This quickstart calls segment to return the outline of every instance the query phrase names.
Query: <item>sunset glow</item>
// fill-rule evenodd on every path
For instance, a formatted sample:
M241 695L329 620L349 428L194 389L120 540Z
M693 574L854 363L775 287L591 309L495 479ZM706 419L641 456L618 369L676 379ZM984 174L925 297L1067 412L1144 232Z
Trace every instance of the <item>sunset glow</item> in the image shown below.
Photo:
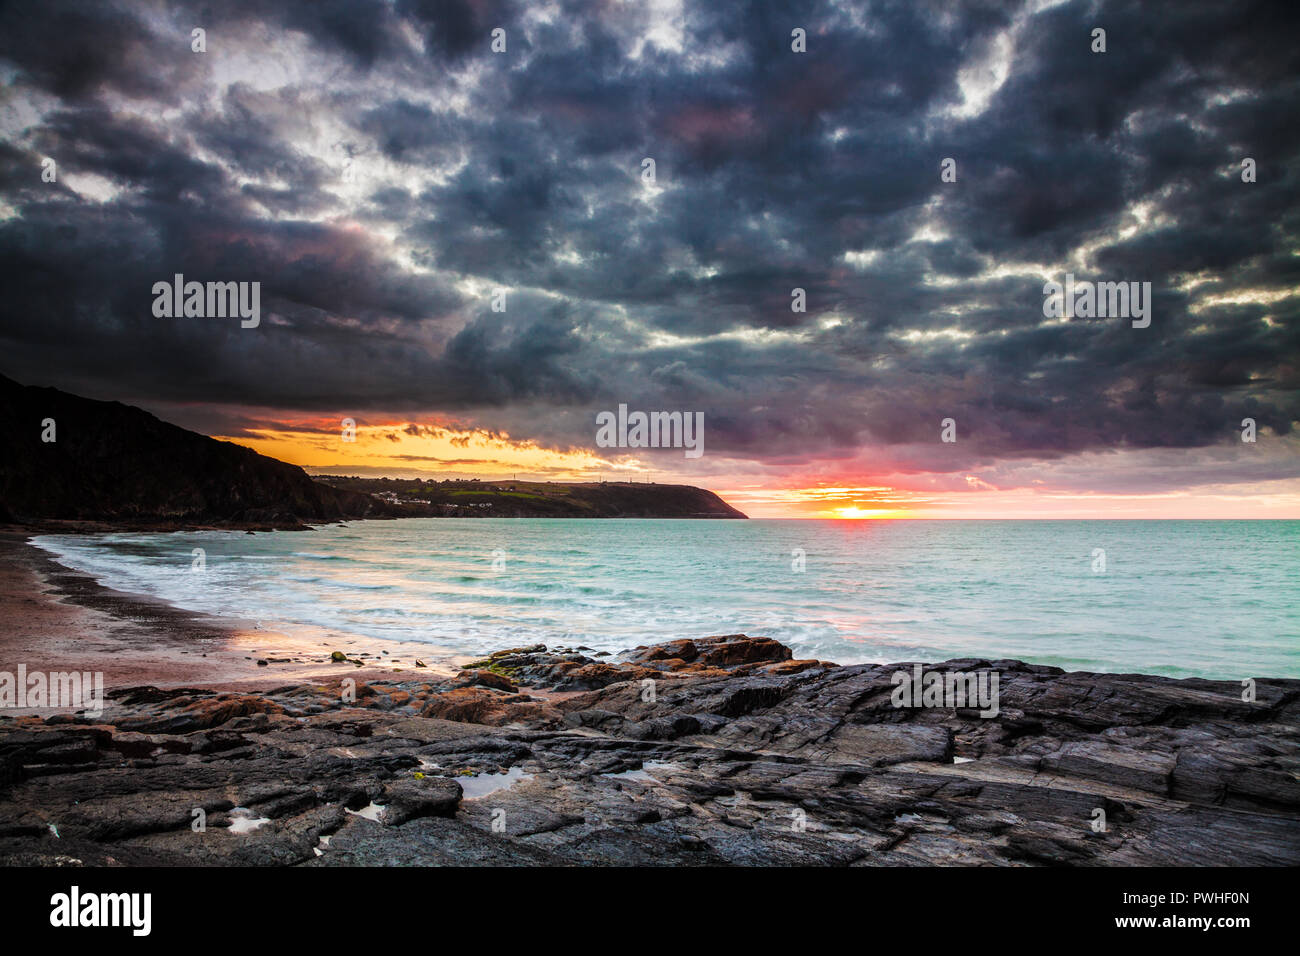
M315 473L382 475L393 477L509 477L513 474L541 475L551 480L588 480L603 469L612 470L615 466L584 449L562 450L544 448L531 441L515 439L507 433L451 426L447 427L407 422L356 425L352 441L344 441L338 420L298 422L282 429L261 428L239 437L218 436L264 454L299 465Z
M899 513L881 509L863 509L856 506L849 506L836 509L835 517L846 519L859 519L878 518L901 517Z
M1022 465L1013 475L1001 476L993 469L977 473L890 474L870 481L800 482L797 469L785 475L774 470L758 482L743 474L744 462L703 460L687 465L679 455L607 454L605 449L546 447L538 442L452 420L440 425L396 419L357 423L354 442L342 441L339 418L304 417L222 438L303 467L313 474L343 474L433 479L453 477L585 482L603 480L708 486L751 517L856 520L924 518L1300 518L1300 480L1291 478L1246 482L1208 480L1196 487L1169 491L1101 492L1072 487L1068 481L1092 482L1091 469L1128 469L1144 483L1168 461L1180 462L1178 453L1151 461L1138 456L1111 455L1099 462L1078 455L1069 469L1055 462Z

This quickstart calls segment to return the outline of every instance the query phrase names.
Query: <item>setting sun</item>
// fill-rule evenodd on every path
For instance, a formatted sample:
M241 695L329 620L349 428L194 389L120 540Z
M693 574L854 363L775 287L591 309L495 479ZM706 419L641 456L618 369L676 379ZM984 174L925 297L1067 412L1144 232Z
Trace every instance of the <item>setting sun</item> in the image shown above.
M894 513L886 509L865 509L855 506L851 506L835 509L834 514L838 517L844 519L861 519L890 517Z

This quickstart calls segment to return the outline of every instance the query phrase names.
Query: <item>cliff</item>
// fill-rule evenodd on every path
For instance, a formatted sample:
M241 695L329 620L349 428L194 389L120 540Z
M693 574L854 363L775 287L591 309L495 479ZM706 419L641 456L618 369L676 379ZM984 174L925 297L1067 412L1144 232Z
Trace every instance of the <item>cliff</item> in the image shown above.
M308 524L358 518L425 517L539 517L746 518L711 491L684 485L608 482L568 484L535 482L421 481L330 476L314 479L301 468L164 422L143 410L117 402L96 401L48 387L23 386L0 375L0 522L39 524L70 522L137 528L229 527L300 528Z
M0 520L24 522L81 521L150 525L260 525L295 528L303 523L385 515L391 510L376 498L318 483L299 468L228 442L219 441L164 422L140 409L119 403L90 400L52 388L23 386L0 375ZM43 441L48 419L53 421L53 441Z

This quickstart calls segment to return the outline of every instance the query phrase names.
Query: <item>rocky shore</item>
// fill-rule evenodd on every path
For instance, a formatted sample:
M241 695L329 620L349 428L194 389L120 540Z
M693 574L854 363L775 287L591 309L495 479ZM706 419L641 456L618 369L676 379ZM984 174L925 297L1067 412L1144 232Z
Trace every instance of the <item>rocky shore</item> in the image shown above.
M1259 680L1250 703L1237 683L1081 673L1011 661L959 660L927 667L942 672L993 670L1001 676L999 716L984 719L973 709L894 707L892 675L912 664L843 666L799 659L775 640L736 635L652 645L612 658L538 646L502 651L449 677L367 681L343 661L336 677L256 692L140 687L112 692L104 714L0 719L0 864L7 865L1050 865L1297 865L1300 854L1300 680Z

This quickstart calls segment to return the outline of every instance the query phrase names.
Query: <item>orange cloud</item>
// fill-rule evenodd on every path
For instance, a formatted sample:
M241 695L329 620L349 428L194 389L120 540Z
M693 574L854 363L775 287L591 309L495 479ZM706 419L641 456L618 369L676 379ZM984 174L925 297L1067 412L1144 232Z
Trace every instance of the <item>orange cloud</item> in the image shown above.
M356 423L349 431L342 420L318 419L252 429L239 437L223 438L264 454L302 466L310 472L349 472L391 475L466 474L480 477L507 476L517 473L544 474L554 477L586 478L613 465L584 449L564 450L543 448L533 441L513 439L508 434L481 429L406 422Z

